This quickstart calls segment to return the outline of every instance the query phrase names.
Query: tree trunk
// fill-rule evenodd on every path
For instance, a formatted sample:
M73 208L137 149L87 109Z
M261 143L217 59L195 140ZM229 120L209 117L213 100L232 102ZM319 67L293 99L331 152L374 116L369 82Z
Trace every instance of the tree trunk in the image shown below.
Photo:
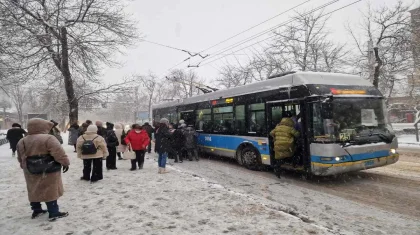
M378 49L378 47L375 47L374 49L375 59L376 63L375 64L373 80L373 84L377 89L379 86L379 80L380 70L382 66L383 63L379 56Z
M78 100L75 95L73 84L73 82L70 71L69 67L68 58L69 57L68 52L67 31L65 27L61 27L61 39L62 49L61 54L62 58L61 71L64 78L65 89L69 106L69 123L73 123L78 120L78 109L79 107Z

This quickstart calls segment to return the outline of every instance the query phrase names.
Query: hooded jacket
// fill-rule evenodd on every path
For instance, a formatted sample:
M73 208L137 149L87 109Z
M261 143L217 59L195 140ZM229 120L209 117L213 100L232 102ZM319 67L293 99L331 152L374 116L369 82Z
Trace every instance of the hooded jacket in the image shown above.
M77 154L78 158L83 159L104 158L105 158L109 155L107 147L105 140L102 136L97 135L97 126L93 125L89 125L85 133L77 139L76 150L77 148ZM93 140L94 143L97 149L97 153L96 154L88 155L83 155L82 152L82 147L85 141L86 140Z
M132 150L146 150L150 142L150 139L146 130L140 130L140 133L136 133L136 132L133 128L128 134L125 139L127 145L131 145Z
M69 159L58 140L53 136L48 134L53 126L53 123L42 119L30 119L28 123L28 136L20 140L17 146L18 160L23 170L27 186L28 196L30 202L47 202L56 200L63 195L64 191L61 176L61 171L45 174L35 175L28 172L26 164L26 159L32 156L49 154L59 163L64 166L69 166L70 164Z
M109 122L106 122L106 126L107 126L105 133L106 133L104 139L105 137L106 144L107 142L107 147L111 148L115 148L115 147L119 146L119 142L114 130L114 124Z
M26 133L26 131L20 127L13 127L13 128L8 130L7 133L6 137L9 142L12 149L16 148L17 144L19 141L19 140L23 138Z
M280 123L269 134L274 138L274 143L275 159L281 159L291 157L293 156L295 148L295 139L301 134L294 128L295 122L290 118L283 118Z

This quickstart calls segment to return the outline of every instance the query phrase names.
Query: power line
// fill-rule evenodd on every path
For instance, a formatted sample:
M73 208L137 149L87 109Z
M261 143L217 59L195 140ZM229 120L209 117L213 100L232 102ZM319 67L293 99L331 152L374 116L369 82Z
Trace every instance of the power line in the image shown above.
M274 16L255 25L230 37L207 48L197 53L199 54L210 49L215 47L240 35L265 23L282 15L303 5L307 3L312 0L308 0L295 6ZM190 57L180 62L173 66L169 69L167 70L169 71L183 63L188 60L192 58ZM168 46L157 43L152 42L145 40L144 41L148 42L162 46L168 47L174 49L183 51L185 51L181 49ZM204 58L200 54L200 58L201 56L203 60L204 59L208 56L211 56L209 55L205 56Z
M263 31L243 40L233 44L218 51L212 54L212 55L205 59L200 62L203 62L212 58L213 57L217 56L226 52L241 45L245 44L245 43L250 41L263 35L273 31L274 30L290 23L294 21L294 19L291 19L287 21L279 24L269 29ZM308 15L317 11L333 4L341 0L333 0L318 7L308 12L303 15L304 16Z
M336 9L332 11L322 15L319 17L325 17L323 16L329 15L333 13L348 7L357 3L363 0L358 0L342 7ZM232 54L240 51L257 44L272 38L276 36L277 35L272 35L274 36L271 36L262 40L247 46L233 52L232 53ZM224 58L229 55L225 55L225 56L220 57L210 61L211 62L204 63L201 67L209 64L213 62Z
M308 0L295 6L272 17L257 24L249 28L234 35L213 45L199 52L201 53L215 47L240 35L265 23L286 13L303 5L307 3L312 0Z

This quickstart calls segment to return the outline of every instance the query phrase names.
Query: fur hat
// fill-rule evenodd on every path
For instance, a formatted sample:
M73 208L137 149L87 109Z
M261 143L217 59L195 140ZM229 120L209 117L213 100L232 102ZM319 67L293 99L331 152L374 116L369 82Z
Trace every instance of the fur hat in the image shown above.
M87 128L86 133L95 133L96 134L98 130L98 127L95 125L89 125Z
M180 125L185 124L185 122L182 118L179 122L179 124L182 124Z
M167 124L169 124L169 120L166 118L162 118L160 121L160 123Z

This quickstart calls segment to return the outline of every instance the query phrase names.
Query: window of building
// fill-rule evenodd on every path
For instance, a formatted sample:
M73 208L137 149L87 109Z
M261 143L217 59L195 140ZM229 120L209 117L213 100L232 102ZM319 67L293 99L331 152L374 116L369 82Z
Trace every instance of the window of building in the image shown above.
M214 121L213 126L213 131L219 133L232 133L233 131L233 106L229 106L225 107L221 107L213 108Z
M248 116L249 114L249 119L248 132L255 133L264 133L266 132L265 115L265 105L264 103L261 103L257 104L253 104L249 105L249 111Z
M207 131L205 132L211 131L212 124L211 121L211 109L202 109L196 111L196 130L199 131Z
M245 111L245 105L235 106L235 132L238 133L245 133L246 131L246 123L245 118L246 120Z

